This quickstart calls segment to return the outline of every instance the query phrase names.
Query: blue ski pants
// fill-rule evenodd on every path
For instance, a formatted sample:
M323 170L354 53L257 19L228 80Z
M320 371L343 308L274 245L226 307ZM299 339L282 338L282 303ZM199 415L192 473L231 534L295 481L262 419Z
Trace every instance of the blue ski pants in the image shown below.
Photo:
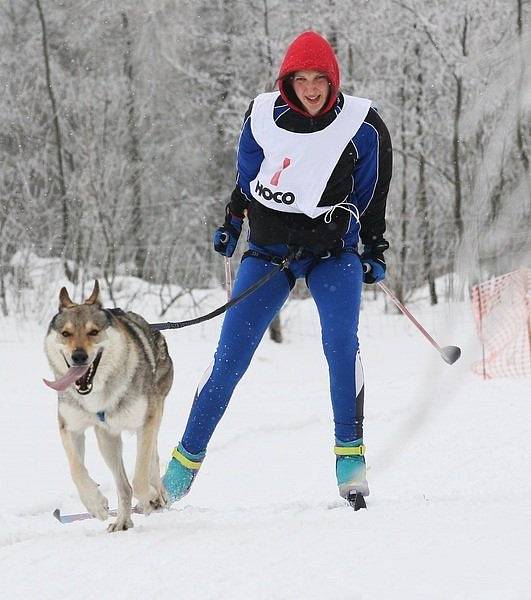
M333 256L315 263L313 258L291 261L289 269L295 278L306 277L307 284L318 309L321 327L323 348L329 367L330 388L336 439L346 442L362 438L364 383L357 336L362 284L362 269L358 254L344 252L337 256ZM258 345L269 325L287 299L290 291L290 282L285 273L280 271L265 284L240 303L227 310L213 362L199 385L181 443L187 451L195 454L205 451L208 443L227 406L237 384L247 369ZM237 296L269 271L279 268L264 258L248 257L241 262L234 284L233 297ZM251 247L269 255L286 256L289 248L282 245L259 248Z

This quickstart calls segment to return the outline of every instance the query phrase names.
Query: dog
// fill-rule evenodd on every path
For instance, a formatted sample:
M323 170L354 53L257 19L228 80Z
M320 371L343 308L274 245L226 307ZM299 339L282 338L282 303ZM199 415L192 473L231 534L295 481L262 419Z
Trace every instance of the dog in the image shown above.
M132 527L132 495L138 499L137 511L147 514L166 505L166 493L160 479L157 439L165 400L173 382L173 366L164 337L159 331L154 331L140 315L115 309L106 309L102 306L98 281L96 279L91 296L81 304L73 303L64 287L60 290L58 313L51 319L45 339L45 353L57 381L46 383L58 391L58 414L59 430L68 461L71 475L81 500L90 514L104 521L108 516L108 501L91 478L84 464L85 429L94 427L99 449L115 480L118 498L117 519L107 527L109 532L126 530ZM135 431L137 435L137 452L135 469L131 487L123 464L121 434L123 430Z

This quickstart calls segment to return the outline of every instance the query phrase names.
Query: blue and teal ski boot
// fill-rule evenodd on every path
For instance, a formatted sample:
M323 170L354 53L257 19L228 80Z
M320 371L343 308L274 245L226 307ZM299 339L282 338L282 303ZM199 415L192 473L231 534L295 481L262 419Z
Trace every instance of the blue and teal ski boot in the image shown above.
M366 476L365 449L362 438L350 442L344 442L337 439L334 449L336 456L336 476L340 495L347 500L355 510L362 508L366 508L364 497L370 494Z
M165 474L162 480L163 485L166 491L169 505L179 500L186 495L189 491L205 456L206 452L202 452L198 454L193 454L185 450L180 442L174 449Z

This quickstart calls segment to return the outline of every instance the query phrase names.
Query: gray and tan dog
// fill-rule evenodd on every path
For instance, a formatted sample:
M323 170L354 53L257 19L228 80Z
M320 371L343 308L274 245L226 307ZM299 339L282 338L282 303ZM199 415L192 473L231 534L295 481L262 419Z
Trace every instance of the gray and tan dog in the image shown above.
M90 476L84 464L85 429L94 427L99 448L115 479L118 495L117 520L108 527L108 531L125 530L133 526L131 515L132 494L137 498L140 510L146 514L165 505L166 497L160 478L157 438L163 412L164 401L171 387L173 376L173 367L164 337L157 331L153 331L145 320L135 313L103 308L99 298L99 286L96 280L91 296L82 304L75 304L70 298L66 289L61 288L59 311L52 319L45 340L45 352L57 381L46 383L58 392L58 416L60 433L69 463L71 475L84 505L91 514L104 521L108 516L108 502ZM124 429L137 432L137 455L132 489L123 463L121 433Z

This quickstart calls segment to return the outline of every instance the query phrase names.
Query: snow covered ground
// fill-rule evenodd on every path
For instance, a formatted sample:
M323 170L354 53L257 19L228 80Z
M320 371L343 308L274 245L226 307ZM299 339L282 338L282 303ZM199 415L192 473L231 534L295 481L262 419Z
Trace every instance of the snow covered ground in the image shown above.
M146 517L134 516L135 529L107 535L104 523L94 520L62 526L50 516L54 507L70 513L84 511L71 481L57 430L54 393L42 384L41 377L50 375L42 349L45 326L11 319L0 320L0 389L3 410L0 419L0 596L4 598L75 599L93 598L306 600L411 598L442 599L531 599L530 539L531 533L530 379L482 381L469 367L480 356L467 303L430 307L422 300L409 306L440 343L462 346L463 359L448 367L406 319L383 312L383 301L366 300L362 315L361 338L366 381L366 438L371 493L366 511L355 512L338 498L334 478L333 439L326 366L320 347L318 318L312 300L291 301L283 315L286 341L281 346L265 338L211 443L208 456L191 493L170 511ZM210 361L221 322L219 318L206 324L166 334L176 366L175 383L167 404L159 442L161 456L167 458L182 432L197 382ZM114 486L90 433L87 451L89 470L114 505ZM134 463L135 439L125 436L127 468ZM147 307L133 306L150 320L160 320ZM221 292L210 299L212 306L224 299ZM169 319L186 317L176 309Z

